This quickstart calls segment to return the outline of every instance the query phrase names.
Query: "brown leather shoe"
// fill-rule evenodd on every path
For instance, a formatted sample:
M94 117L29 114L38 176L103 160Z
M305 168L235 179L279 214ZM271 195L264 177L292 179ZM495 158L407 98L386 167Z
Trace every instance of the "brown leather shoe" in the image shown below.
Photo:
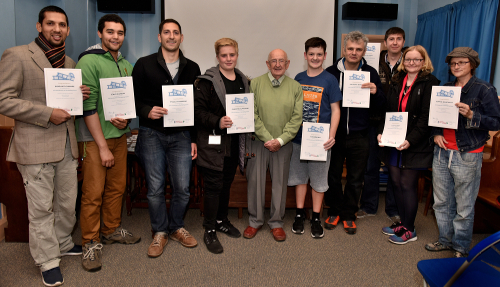
M181 228L176 231L173 233L169 235L172 240L180 242L184 247L192 248L197 246L197 242L195 238L192 236L190 234L185 228Z
M262 226L258 228L254 228L250 226L248 226L245 230L243 236L248 239L254 238L256 234L262 227Z
M275 228L271 230L271 231L273 235L275 240L278 241L285 241L286 238L286 234L283 228Z
M149 257L154 258L159 257L163 252L164 248L167 244L168 242L168 238L166 234L156 234L153 240L148 249L147 253Z

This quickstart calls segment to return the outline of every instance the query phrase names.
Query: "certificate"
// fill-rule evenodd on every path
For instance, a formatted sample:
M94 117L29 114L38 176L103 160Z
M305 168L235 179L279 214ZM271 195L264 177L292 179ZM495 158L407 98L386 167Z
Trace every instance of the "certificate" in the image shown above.
M380 55L381 43L368 43L367 45L366 52L364 57L367 62L367 64L377 70L377 74L379 71L379 63Z
M82 83L81 69L63 69L45 68L44 71L46 98L46 103L48 107L56 108L65 110L71 115L83 115L83 96L80 87Z
M116 78L100 78L100 85L103 104L105 120L109 122L112 118L131 119L136 118L136 114L133 84L132 77L118 77Z
M163 107L168 110L168 114L164 116L164 127L189 126L194 126L194 112L193 89L193 85L162 85L163 103Z
M327 152L323 145L329 138L330 124L319 123L303 122L302 140L301 145L300 159L303 160L326 161L327 159Z
M227 128L227 134L241 133L254 132L254 93L249 93L247 94L226 94L226 115L232 119L233 125L229 128Z
M458 125L459 113L459 108L454 105L460 101L461 93L461 87L433 86L432 89L428 125L431 126L452 129L457 129Z
M383 146L394 147L398 147L405 141L407 128L408 116L408 112L387 112L386 115L385 123L380 145Z
M370 96L370 89L366 88L361 88L362 84L370 82L370 73L361 71L344 71L344 76L343 97L342 106L346 107L369 108Z

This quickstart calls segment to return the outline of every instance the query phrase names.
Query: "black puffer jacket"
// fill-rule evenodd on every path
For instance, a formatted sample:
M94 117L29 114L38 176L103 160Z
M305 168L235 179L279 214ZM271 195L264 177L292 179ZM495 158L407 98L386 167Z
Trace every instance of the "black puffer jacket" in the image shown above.
M406 108L406 112L408 112L408 122L407 127L406 140L410 143L410 147L398 154L398 161L402 154L402 168L427 168L432 166L432 156L433 147L428 140L431 134L432 128L428 126L429 111L432 86L437 86L440 82L436 77L429 73L420 72L411 89ZM398 112L399 98L403 83L406 73L400 72L395 75L391 84L387 97L387 101L386 112ZM390 147L381 148L381 160L388 164L390 153ZM382 134L385 122L385 116L379 127L379 134Z
M230 155L231 149L231 139L239 140L239 162L240 170L244 171L244 159L249 156L250 137L250 133L235 135L227 135L227 129L221 130L219 124L221 118L226 115L225 104L225 98L226 92L222 77L219 72L219 66L208 69L195 83L194 96L194 112L195 125L197 132L197 142L198 152L197 165L215 170L222 171L224 163L224 157ZM208 145L209 136L215 134L221 136L221 145ZM245 89L245 93L249 93L249 82L244 74L236 68L234 71L242 77Z

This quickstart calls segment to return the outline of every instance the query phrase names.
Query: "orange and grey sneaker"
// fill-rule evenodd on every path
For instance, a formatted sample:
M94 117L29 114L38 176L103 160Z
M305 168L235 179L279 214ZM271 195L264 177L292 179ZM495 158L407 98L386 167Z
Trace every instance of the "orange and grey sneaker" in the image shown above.
M325 220L324 227L329 230L330 230L334 229L337 225L339 221L339 216L330 216Z
M355 221L343 221L344 227L344 229L348 234L353 235L356 233L356 226L354 222Z

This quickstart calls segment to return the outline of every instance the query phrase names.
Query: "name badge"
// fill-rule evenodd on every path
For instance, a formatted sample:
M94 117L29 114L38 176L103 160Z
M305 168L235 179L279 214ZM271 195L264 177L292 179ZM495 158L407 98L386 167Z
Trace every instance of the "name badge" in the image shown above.
M220 145L221 143L221 136L219 135L209 135L209 140L208 144L211 145Z

